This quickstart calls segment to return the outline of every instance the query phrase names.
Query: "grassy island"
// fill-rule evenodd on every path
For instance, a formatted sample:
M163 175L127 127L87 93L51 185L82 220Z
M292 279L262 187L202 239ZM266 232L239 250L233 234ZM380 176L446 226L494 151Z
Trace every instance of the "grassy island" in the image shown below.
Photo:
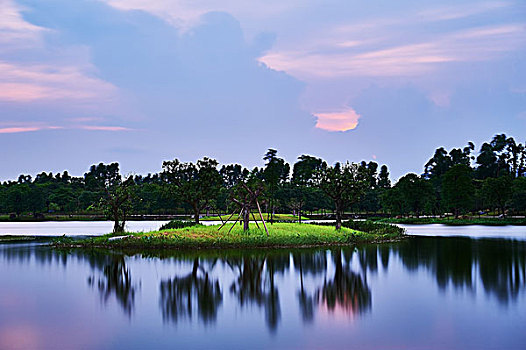
M219 231L219 225L206 226L202 225L173 229L169 229L143 233L128 233L118 236L112 234L81 240L73 240L69 238L59 238L54 245L60 247L127 248L150 249L223 248L255 248L324 246L345 245L357 243L392 241L404 238L404 230L387 224L376 224L376 231L365 232L352 228L346 227L336 230L333 226L290 223L276 223L268 226L269 230L269 236L266 235L265 231L257 227L255 223L251 223L249 231L243 231L242 226L237 225L229 232L231 225L226 226ZM380 225L383 229L377 230Z

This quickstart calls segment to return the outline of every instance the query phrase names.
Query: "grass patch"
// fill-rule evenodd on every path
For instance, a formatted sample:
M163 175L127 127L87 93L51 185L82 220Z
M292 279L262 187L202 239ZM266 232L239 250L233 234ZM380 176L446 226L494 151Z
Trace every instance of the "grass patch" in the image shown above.
M375 221L378 222L386 223L405 224L442 224L455 226L474 225L502 226L507 225L511 225L526 226L526 219L514 218L481 218L459 219L437 218L382 218Z
M220 248L300 247L313 246L347 245L352 243L389 241L400 238L400 234L385 233L381 234L368 233L345 227L338 231L332 226L291 223L276 223L268 226L270 235L268 237L263 229L258 229L255 224L250 224L250 230L245 232L238 223L229 234L230 225L226 226L218 233L219 225L207 226L195 226L176 229L161 230L145 233L128 233L124 239L112 239L111 235L107 235L74 242L68 241L56 241L55 246L105 247L118 248L163 249Z
M298 221L299 217L297 215L287 214L274 214L273 217L276 222ZM221 218L225 220L231 216L229 215L222 215L221 217L217 216L205 216L199 220L206 221L221 221ZM236 220L240 217L238 214L234 214L230 220ZM267 213L262 213L263 217L266 221L269 217ZM259 213L254 213L256 220L260 221ZM310 220L302 215L301 220ZM255 221L251 214L250 221Z

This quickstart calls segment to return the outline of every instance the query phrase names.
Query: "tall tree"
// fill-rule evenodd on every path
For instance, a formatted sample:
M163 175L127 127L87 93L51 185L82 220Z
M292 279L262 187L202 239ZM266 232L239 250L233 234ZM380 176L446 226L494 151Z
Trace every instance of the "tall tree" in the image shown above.
M444 175L442 184L443 188L443 207L448 209L453 210L455 217L458 218L459 214L470 209L473 203L474 191L474 187L472 183L472 172L471 168L463 164L457 164L448 170Z
M346 162L345 164L336 163L334 166L329 166L318 172L318 185L325 193L329 197L333 200L335 208L336 218L336 229L341 229L342 217L344 210L354 203L358 202L365 192L368 186L367 179L367 175L358 164Z
M391 187L391 181L390 181L388 168L386 165L382 165L380 171L378 175L378 179L377 181L378 187L386 189Z
M483 182L482 191L483 196L486 201L486 203L494 208L497 207L500 211L504 217L506 213L505 210L507 201L509 200L512 194L512 180L510 176L503 176L496 178L488 178Z
M270 192L270 222L273 223L273 217L275 209L276 201L276 192L278 188L282 183L286 182L289 176L290 172L290 165L284 161L284 159L277 157L277 150L273 149L269 149L263 158L267 162L263 171L263 178Z
M314 157L309 155L302 155L298 157L298 161L293 165L292 182L294 183L305 186L313 183L316 172L321 170L327 166L326 162L319 158Z
M114 221L114 226L113 233L121 233L125 231L125 226L127 218L132 207L132 187L134 184L132 175L125 179L124 181L120 175L113 181L106 183L104 190L104 195L101 200L101 204L102 208L110 220Z
M217 169L218 161L205 157L201 160L198 160L196 164L190 162L186 163L181 163L178 159L163 162L163 171L162 175L167 185L168 191L179 199L191 206L194 213L194 221L199 224L199 218L201 211L207 207L213 199L215 199L219 193L223 180Z
M522 212L526 211L526 177L519 177L513 180L512 191L511 205L514 211L518 212Z
M409 211L414 213L417 217L421 215L426 208L431 206L434 196L433 188L430 182L413 173L410 173L400 178L395 187L399 189L403 199L405 208Z
M484 180L489 177L496 177L498 165L497 164L497 157L491 144L485 142L481 147L479 154L476 159L477 166L476 173L477 178Z

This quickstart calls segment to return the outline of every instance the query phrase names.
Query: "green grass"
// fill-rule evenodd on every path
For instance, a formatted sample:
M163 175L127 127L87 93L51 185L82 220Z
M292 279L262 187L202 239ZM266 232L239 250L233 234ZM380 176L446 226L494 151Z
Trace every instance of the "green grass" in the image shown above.
M290 214L274 214L273 216L275 221L282 221L280 222L289 221L298 221L298 216ZM222 215L221 217L217 216L206 216L200 219L202 221L221 221L221 218L224 220L228 219L230 217L230 213L229 215ZM239 214L234 214L230 220L234 221L239 218ZM259 213L254 213L256 220L260 221ZM265 220L269 217L267 213L262 213ZM302 216L301 220L310 220L303 216ZM252 215L250 215L250 221L254 221Z
M111 235L103 236L80 241L57 241L55 245L62 246L99 247L122 248L161 249L174 248L178 249L189 248L249 248L272 247L293 247L316 246L344 245L352 243L369 242L378 242L384 240L393 240L401 237L401 235L393 234L377 234L367 233L343 227L339 232L331 226L291 223L276 223L272 225L267 224L269 231L268 238L262 226L258 229L255 224L251 224L248 232L243 232L242 227L238 224L229 232L231 225L227 225L218 231L220 225L206 226L198 226L141 233L135 233L127 234L125 238L117 240L109 240Z
M526 219L510 218L473 218L469 219L439 218L383 218L375 221L385 223L408 224L442 224L455 226L472 225L479 225L498 226L511 225L526 226Z

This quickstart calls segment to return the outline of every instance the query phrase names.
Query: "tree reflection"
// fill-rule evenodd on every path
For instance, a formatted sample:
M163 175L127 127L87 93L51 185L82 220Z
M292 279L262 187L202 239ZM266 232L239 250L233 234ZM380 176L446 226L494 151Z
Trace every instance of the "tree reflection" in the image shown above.
M354 248L347 248L343 249L334 249L330 251L335 272L331 277L327 277L328 263L326 251L309 251L293 254L294 264L299 275L300 285L298 293L298 301L302 318L305 323L309 323L313 320L316 309L322 308L331 312L341 311L348 315L353 316L360 314L369 310L371 306L371 292L367 284L364 271L366 271L362 265L362 273L358 273L352 270L350 265L354 252ZM323 275L323 281L321 285L310 291L305 287L304 277L307 272L318 279ZM372 259L366 259L367 262Z
M350 315L357 315L369 310L371 307L371 293L364 276L352 271L349 265L350 257L344 262L342 257L343 253L341 249L332 250L332 254L335 271L332 279L325 279L322 287L317 292L319 302L325 305L329 311L341 310ZM372 263L372 258L368 258L367 261ZM376 260L373 266L377 267ZM370 253L370 249L366 254ZM365 267L361 268L365 271Z
M121 254L96 254L89 254L89 260L92 266L98 268L101 273L97 278L95 275L88 277L88 285L96 288L99 292L102 301L106 303L113 295L127 316L131 316L134 308L135 295L137 287L132 281L131 274L128 268L126 267L125 256Z
M399 255L406 268L413 270L420 268L425 268L433 274L439 287L443 289L450 285L456 288L465 288L475 291L475 284L478 276L486 293L495 296L499 302L505 304L516 299L520 290L526 287L526 242L520 241L489 239L449 238L425 238L417 237L405 242L392 246L393 251Z
M276 274L282 274L290 269L290 253L281 251L268 254L254 253L256 254L246 254L240 257L234 257L226 259L226 263L236 275L236 277L230 287L231 294L236 297L241 307L248 305L255 305L264 309L266 322L268 329L273 332L277 329L281 318L281 310L278 286L276 279Z
M327 255L325 251L315 250L305 250L292 253L294 266L299 275L300 283L300 288L297 293L300 312L304 323L309 323L313 322L316 303L313 293L309 293L305 286L304 279L304 275L318 276L325 273L327 268Z
M194 258L192 270L188 275L181 277L176 276L172 279L161 281L160 286L160 304L162 312L163 320L168 320L175 323L184 318L192 319L192 314L197 310L198 317L205 325L216 321L218 311L223 299L221 288L218 280L211 279L208 272L200 264L199 258Z

